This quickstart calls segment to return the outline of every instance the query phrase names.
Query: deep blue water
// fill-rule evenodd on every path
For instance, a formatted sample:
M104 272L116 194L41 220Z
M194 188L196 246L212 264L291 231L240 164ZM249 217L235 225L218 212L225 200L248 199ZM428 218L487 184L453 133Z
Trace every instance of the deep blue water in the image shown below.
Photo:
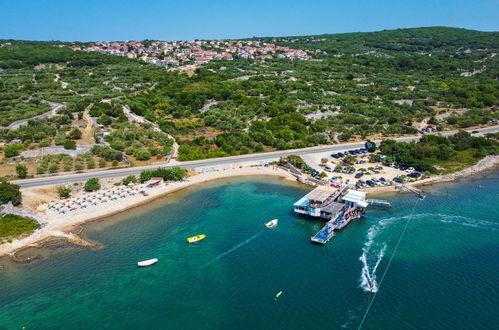
M311 188L269 177L239 178L208 183L173 194L144 207L88 226L86 236L103 244L101 249L68 248L55 250L50 256L29 265L12 264L4 260L5 270L0 275L0 329L108 329L159 328L164 329L292 329L357 328L373 296L363 279L368 278L379 290L364 323L365 329L491 329L496 328L499 320L499 261L498 172L482 177L426 188L429 196L421 202L412 195L386 195L382 197L391 201L393 206L389 211L369 210L367 219L354 221L325 246L313 245L309 237L321 228L322 223L292 214L292 204ZM158 265L145 269L136 268L136 261L158 257ZM407 221L407 229L381 285L380 281ZM206 233L207 239L189 246L184 238ZM279 217L279 226L271 230L264 230L263 223ZM283 294L275 301L275 294L282 290Z

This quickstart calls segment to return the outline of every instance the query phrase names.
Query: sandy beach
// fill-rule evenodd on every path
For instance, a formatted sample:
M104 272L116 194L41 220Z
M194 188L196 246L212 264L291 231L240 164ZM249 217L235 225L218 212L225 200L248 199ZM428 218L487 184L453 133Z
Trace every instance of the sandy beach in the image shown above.
M51 237L63 238L76 243L82 243L78 236L70 232L80 224L104 218L145 204L157 198L190 186L213 180L241 176L279 176L296 182L295 177L285 170L272 166L268 167L256 166L254 167L225 167L217 170L213 169L201 170L199 174L194 175L183 181L162 183L158 186L149 188L144 184L138 184L126 187L116 187L101 190L97 192L80 194L66 201L43 203L37 207L37 212L32 214L41 223L42 227L27 237L22 238L0 245L0 256L12 254L20 249L32 246ZM85 198L87 202L84 206L77 205L76 201L81 201ZM32 189L26 189L27 193L33 195Z
M165 182L155 187L149 187L145 184L137 184L129 186L116 186L112 184L96 192L90 193L81 192L67 200L58 200L55 196L55 187L35 188L22 189L23 194L36 212L24 211L29 213L25 215L34 217L43 226L27 237L23 237L0 245L0 256L7 255L12 255L18 250L28 247L34 247L51 237L62 238L79 245L86 245L85 241L72 232L81 224L100 219L143 205L157 198L190 186L213 180L241 176L279 176L289 180L296 181L295 176L280 168L272 166L267 167L259 166L251 166L243 167L239 166L197 169L197 173L180 182ZM446 175L432 177L413 182L406 183L406 185L416 186L426 185L455 180L459 178L476 174L499 166L499 156L495 155L486 157L475 165L458 172ZM390 185L365 188L361 189L369 193L389 193L396 192L397 185ZM38 204L31 203L38 199Z

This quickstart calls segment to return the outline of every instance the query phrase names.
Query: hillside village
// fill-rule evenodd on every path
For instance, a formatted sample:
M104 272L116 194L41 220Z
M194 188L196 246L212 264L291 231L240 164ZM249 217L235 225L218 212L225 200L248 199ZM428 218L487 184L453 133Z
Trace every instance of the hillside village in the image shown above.
M276 44L263 42L256 40L196 40L192 41L162 41L140 42L136 41L116 42L96 42L86 47L75 44L68 47L74 50L81 50L87 52L96 52L126 57L133 59L137 58L149 63L162 66L175 66L189 64L204 64L214 60L253 59L258 59L263 60L275 58L308 60L312 59L313 52L309 50L294 49L286 46L277 46Z

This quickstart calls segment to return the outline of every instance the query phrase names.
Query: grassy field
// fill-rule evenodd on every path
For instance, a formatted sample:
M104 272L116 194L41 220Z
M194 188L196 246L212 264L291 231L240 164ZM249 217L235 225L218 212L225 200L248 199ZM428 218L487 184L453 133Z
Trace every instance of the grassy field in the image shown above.
M439 161L435 164L445 169L439 171L439 174L446 174L453 173L474 165L482 158L476 156L476 150L471 149L469 150L459 151L448 160L444 161Z
M29 234L40 227L39 223L33 219L20 216L12 214L7 214L0 219L0 243L11 240L11 239L21 235Z

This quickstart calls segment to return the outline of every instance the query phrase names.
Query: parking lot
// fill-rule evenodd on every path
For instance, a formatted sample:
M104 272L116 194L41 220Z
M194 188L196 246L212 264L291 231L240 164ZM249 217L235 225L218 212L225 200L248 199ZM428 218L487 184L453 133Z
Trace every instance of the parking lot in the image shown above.
M307 154L302 156L303 160L313 169L319 173L323 172L327 174L325 180L329 180L333 185L343 183L358 183L363 186L375 186L390 185L395 177L395 183L402 183L408 180L413 179L421 174L410 168L406 169L384 165L379 162L369 162L370 154L367 150L353 153L346 150L341 152L332 154L328 153ZM350 154L356 158L356 163L351 165L345 164L343 159ZM322 159L327 159L327 163L323 163ZM413 178L410 177L412 174Z

